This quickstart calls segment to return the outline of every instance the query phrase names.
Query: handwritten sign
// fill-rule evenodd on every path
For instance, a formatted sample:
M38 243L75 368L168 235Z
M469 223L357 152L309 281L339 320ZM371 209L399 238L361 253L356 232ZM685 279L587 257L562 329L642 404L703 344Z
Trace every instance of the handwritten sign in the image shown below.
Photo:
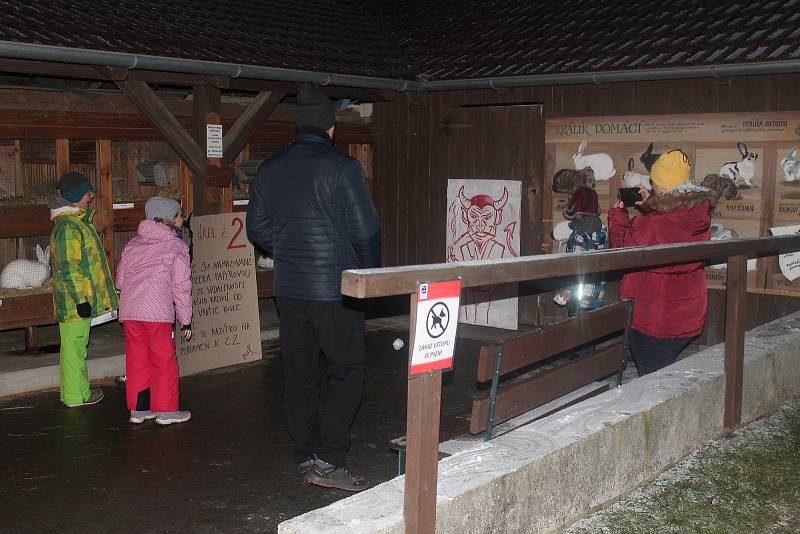
M258 307L254 251L252 245L245 236L245 213L228 213L224 214L193 217L192 222L193 257L192 264L193 336L188 342L177 336L177 354L181 371L184 375L234 364L261 359L261 340Z
M779 255L779 265L782 273L790 282L800 277L800 253L796 252ZM789 226L774 227L770 229L773 236L791 235L800 233L800 225L791 225Z

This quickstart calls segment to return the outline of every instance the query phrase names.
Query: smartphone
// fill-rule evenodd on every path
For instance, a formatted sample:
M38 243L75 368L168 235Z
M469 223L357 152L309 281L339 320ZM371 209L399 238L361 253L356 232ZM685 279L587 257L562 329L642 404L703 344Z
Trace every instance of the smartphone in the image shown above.
M637 187L624 187L618 189L618 197L623 203L624 207L634 207L635 203L641 201L642 199L639 188Z

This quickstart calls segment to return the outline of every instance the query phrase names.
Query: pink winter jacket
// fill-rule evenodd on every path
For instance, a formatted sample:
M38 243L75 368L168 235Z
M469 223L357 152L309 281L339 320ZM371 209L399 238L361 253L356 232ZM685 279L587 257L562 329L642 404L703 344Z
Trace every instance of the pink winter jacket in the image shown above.
M129 241L122 253L116 276L116 285L121 293L120 297L119 320L123 322L127 320L153 322L174 323L176 316L181 325L191 324L192 316L191 275L190 259L187 246L169 226L150 220L144 220L139 223L136 237Z

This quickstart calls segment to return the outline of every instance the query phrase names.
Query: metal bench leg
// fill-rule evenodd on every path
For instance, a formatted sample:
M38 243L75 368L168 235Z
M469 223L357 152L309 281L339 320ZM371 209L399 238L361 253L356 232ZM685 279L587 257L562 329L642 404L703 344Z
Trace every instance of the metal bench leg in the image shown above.
M406 451L404 450L399 450L398 453L398 476L402 475L405 473L405 469Z
M502 345L498 345L496 348L496 364L490 394L490 403L487 418L487 427L485 432L484 441L488 441L492 439L494 415L496 403L497 392L499 383L503 350Z

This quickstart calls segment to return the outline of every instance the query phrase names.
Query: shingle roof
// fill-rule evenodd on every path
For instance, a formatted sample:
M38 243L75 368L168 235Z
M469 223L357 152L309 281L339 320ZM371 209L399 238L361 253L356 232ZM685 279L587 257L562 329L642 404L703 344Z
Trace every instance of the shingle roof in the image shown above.
M637 0L461 0L442 2L423 0L227 0L0 0L0 40L321 72L414 80L443 80L739 64L800 59L800 0L672 0L668 2Z
M372 8L388 25L397 43L410 57L420 80L439 80L677 67L721 65L800 59L800 0L727 0L672 0L665 2L634 0L527 0L516 2L505 0L462 0L455 2L432 2L425 0L380 0L373 3Z
M0 40L98 50L180 58L379 77L414 79L403 53L365 11L347 0L294 0L290 2L265 0L0 0Z

